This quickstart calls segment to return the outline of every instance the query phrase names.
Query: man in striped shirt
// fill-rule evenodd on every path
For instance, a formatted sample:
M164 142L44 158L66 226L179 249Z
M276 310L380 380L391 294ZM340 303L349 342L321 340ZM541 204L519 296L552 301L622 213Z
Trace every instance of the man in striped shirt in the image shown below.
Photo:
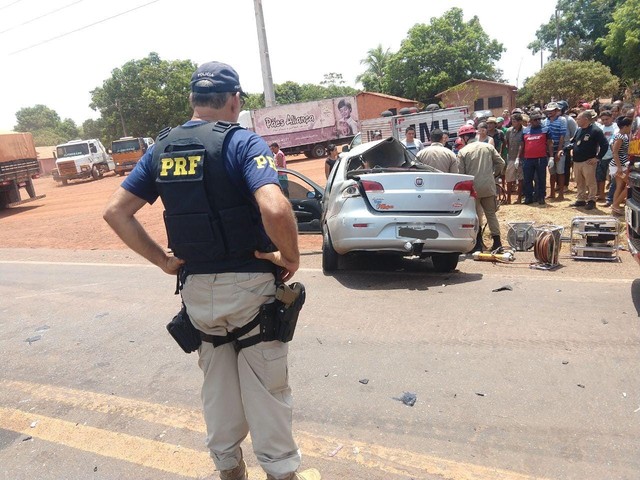
M545 110L547 117L547 125L550 137L553 142L553 162L549 162L550 184L550 188L549 199L555 199L556 187L556 183L558 193L557 200L564 200L564 182L565 168L564 141L567 134L567 121L561 114L560 106L555 102L550 102L547 106Z

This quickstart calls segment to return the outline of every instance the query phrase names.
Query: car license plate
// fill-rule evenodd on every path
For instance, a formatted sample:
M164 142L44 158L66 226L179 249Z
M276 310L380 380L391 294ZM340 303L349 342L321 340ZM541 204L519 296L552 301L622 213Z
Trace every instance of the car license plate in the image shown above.
M396 227L397 238L403 238L422 239L422 240L439 238L437 237L439 236L438 232L434 226L426 225L401 225Z

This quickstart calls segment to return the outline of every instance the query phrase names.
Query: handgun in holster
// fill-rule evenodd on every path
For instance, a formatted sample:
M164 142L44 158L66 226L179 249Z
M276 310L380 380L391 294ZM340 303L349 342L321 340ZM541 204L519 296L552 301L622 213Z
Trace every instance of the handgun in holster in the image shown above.
M297 323L298 317L306 298L306 293L304 285L298 282L294 282L289 285L282 283L278 284L275 295L276 301L276 339L282 342L288 342L292 340Z

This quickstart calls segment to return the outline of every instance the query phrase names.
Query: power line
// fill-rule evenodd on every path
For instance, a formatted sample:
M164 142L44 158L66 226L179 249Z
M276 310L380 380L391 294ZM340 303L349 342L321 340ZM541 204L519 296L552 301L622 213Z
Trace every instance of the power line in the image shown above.
M0 7L0 10L3 10L22 1L23 0L15 0L15 1L4 6Z
M131 12L142 8L152 4L156 3L161 0L153 0L144 4L114 15L103 19L85 26L79 28L56 36L43 41L18 50L9 53L8 55L12 55L34 48L58 39L94 26L108 21Z
M15 25L4 30L0 31L0 35L19 27L26 25L35 21L43 18L52 14L60 11L76 4L80 3L85 0L78 0L74 2L39 16L26 21L18 25Z

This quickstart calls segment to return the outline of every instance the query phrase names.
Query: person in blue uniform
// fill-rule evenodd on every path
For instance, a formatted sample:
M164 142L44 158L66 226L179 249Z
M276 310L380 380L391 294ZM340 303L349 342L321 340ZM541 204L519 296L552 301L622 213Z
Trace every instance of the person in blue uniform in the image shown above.
M278 341L262 342L235 351L234 342L218 344L204 338L223 338L253 321L263 305L274 301L276 274L284 281L290 279L300 267L296 222L290 205L279 186L277 170L269 148L261 137L236 125L244 101L238 75L231 66L218 62L209 62L200 66L192 76L189 101L193 109L193 117L181 126L163 131L132 172L112 196L104 211L104 219L128 246L170 275L180 274L182 300L191 322L204 340L198 349L199 365L204 375L201 397L207 429L206 443L222 480L246 480L248 475L240 446L250 431L255 454L268 479L320 479L319 471L312 469L297 473L302 456L292 434L292 399L287 366L288 343ZM164 216L171 253L154 241L134 216L146 203L153 203L160 195L165 209ZM260 330L258 325L239 340L254 336Z

